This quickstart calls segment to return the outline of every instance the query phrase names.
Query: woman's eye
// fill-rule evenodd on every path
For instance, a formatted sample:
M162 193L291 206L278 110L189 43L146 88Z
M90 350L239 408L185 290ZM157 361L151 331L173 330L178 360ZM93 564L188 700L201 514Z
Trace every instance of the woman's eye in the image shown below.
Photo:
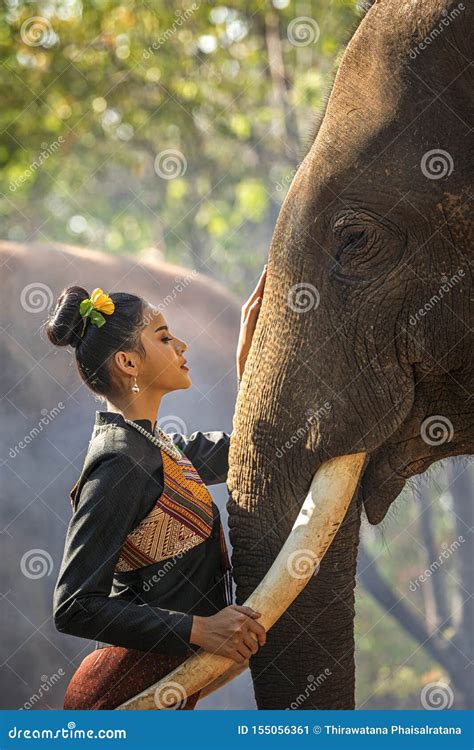
M172 340L172 337L164 337L163 336L162 341L167 342Z

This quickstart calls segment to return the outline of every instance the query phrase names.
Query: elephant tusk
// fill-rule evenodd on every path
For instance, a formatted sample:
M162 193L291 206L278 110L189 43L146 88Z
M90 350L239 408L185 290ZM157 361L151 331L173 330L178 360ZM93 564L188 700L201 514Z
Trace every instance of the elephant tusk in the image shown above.
M247 669L249 668L249 660L244 661L246 662L240 663L234 662L232 666L215 679L200 690L199 700L200 700L222 687Z
M344 518L356 488L365 463L366 453L357 453L331 459L320 466L311 483L310 489L291 531L271 568L244 604L262 613L259 621L267 631L283 614L317 571L321 562ZM200 650L161 680L119 706L116 710L150 710L175 708L186 703L187 698L216 680L230 670L234 671L236 664L233 659Z

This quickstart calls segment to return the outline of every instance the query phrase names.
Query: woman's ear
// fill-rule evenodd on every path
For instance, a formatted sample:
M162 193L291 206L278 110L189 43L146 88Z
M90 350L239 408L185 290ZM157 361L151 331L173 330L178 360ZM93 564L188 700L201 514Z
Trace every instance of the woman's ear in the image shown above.
M113 360L112 360L115 366L119 373L124 375L131 376L138 376L138 359L134 356L129 353L123 351L119 351L114 353Z

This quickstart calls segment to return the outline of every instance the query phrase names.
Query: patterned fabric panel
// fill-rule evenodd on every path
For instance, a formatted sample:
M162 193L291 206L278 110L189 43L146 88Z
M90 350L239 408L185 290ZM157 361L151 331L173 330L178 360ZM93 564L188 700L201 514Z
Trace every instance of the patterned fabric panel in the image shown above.
M206 540L212 531L213 522L212 497L199 476L198 472L186 456L176 460L169 456L166 452L162 450L163 464L164 490L151 511L127 537L115 568L116 572L126 572L164 560L186 551Z

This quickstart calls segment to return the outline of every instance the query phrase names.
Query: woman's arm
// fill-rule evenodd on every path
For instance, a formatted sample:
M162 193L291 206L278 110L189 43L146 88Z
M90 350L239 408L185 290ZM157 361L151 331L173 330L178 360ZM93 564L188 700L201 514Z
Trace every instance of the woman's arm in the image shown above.
M212 485L225 482L227 478L228 468L228 456L230 441L230 434L222 431L201 432L197 431L188 436L177 433L169 433L173 441L184 453L196 469L203 482L207 485Z
M247 301L241 308L241 322L236 355L236 367L239 386L242 378L256 325L260 311L266 279L267 264L265 265L256 287L254 291Z
M76 509L69 523L62 562L54 593L53 606L55 626L60 632L129 648L184 655L189 647L193 616L143 603L139 599L128 601L110 596L115 567L126 537L133 527L140 510L140 500L147 477L142 468L125 455L114 455L95 466L82 487Z

